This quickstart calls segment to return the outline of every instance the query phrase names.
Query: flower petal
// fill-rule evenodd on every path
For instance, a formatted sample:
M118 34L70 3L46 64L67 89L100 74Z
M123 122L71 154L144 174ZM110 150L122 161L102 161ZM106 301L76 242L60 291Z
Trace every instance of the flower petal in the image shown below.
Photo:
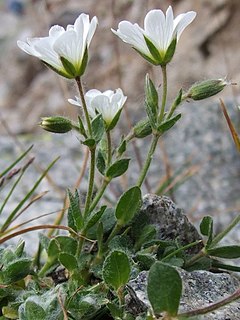
M186 27L194 20L196 16L196 12L192 11L189 11L189 12L182 14L178 15L175 19L174 22L174 32L177 36L177 40L179 40L180 36Z
M46 37L41 39L33 45L35 50L40 54L39 57L39 58L58 70L63 70L63 67L61 62L57 53L53 50L50 38L48 37Z
M77 43L77 35L75 31L76 30L69 30L64 33L59 37L57 39L53 45L53 48L57 54L61 57L63 57L70 62L77 68L82 59L82 55L79 55L79 48L81 43Z
M157 48L161 51L165 49L166 37L166 22L164 14L161 10L152 10L147 13L147 14L144 21L144 27L145 35L150 39L152 43L156 45Z
M127 21L123 21L119 23L117 32L116 30L111 29L113 33L114 33L118 36L125 42L131 45L138 50L148 56L151 55L147 46L143 35L144 33L143 29L141 29L137 23L133 24Z

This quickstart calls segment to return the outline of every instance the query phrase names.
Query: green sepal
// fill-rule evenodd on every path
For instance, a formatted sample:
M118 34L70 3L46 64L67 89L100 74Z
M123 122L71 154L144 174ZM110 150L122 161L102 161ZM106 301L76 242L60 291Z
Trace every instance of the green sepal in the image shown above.
M156 61L158 65L162 65L163 63L163 59L159 51L156 47L152 42L152 41L145 36L144 37L145 41L150 52L154 59L154 61Z
M64 68L69 75L71 75L72 78L76 78L76 76L78 76L75 66L69 61L65 58L64 57L60 57L60 59L62 63Z
M152 64L156 66L160 65L159 64L159 63L150 57L146 55L137 49L133 47L134 50L139 54L146 60Z
M118 222L117 222L119 226L123 226L129 223L133 218L140 208L142 203L142 199L141 190L138 186L134 186L123 193L118 202L116 208L115 215L117 219Z
M181 114L177 114L177 115L163 122L158 126L157 131L162 134L166 132L175 125L177 121L181 118Z
M73 79L74 77L66 72L62 71L59 70L55 68L46 62L42 60L41 60L43 64L44 64L49 68L61 76L62 76L68 79Z
M118 160L115 162L107 169L106 176L107 177L110 179L112 179L122 175L127 171L129 164L130 159L128 158L124 158L126 159L122 159Z
M87 66L88 60L88 48L86 47L83 57L80 68L79 68L77 76L82 76L84 73Z
M110 124L106 126L106 130L107 132L113 129L116 125L119 119L123 108L119 109L117 113L115 115Z
M150 135L152 132L152 128L150 123L149 118L146 118L141 120L134 126L133 130L134 132L134 136L137 138L143 138Z
M99 114L92 120L91 124L92 130L92 137L95 141L97 144L100 141L105 131L104 124L104 122L101 114Z
M174 38L168 48L164 56L163 62L164 64L165 65L171 61L176 49L177 40L178 39Z

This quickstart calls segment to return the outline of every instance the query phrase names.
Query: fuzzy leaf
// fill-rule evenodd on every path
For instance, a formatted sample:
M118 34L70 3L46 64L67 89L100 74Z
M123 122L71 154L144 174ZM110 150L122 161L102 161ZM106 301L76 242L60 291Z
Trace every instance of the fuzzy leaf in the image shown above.
M105 174L106 167L106 163L104 155L102 150L100 149L99 149L97 154L96 163L97 168L100 173L104 176Z
M142 203L142 199L141 192L140 188L138 186L134 186L125 192L120 198L117 204L115 215L118 221L118 224L121 226L125 225L130 222L139 209Z
M162 134L166 132L175 125L177 121L181 118L181 114L177 114L177 115L161 123L160 126L158 126L157 130Z
M213 237L213 219L209 216L204 216L202 220L200 226L200 230L203 235L208 237L207 244L206 243L206 248L208 248L212 241Z
M177 316L181 296L182 288L182 281L180 276L176 269L166 264L159 262L155 262L150 269L148 277L147 291L149 300L151 304L155 314L157 315L165 311L168 315L173 316Z
M105 130L104 123L103 119L101 114L98 114L92 121L91 123L92 127L92 136L95 141L98 142L100 141L103 135Z
M94 212L90 215L85 223L85 225L84 230L86 231L88 230L96 224L102 216L104 212L107 207L108 206L102 206L99 211L95 212Z
M24 278L29 274L31 269L31 265L32 261L27 258L22 258L8 264L4 269L0 271L0 283L5 284L10 284L18 281Z
M108 286L113 287L116 292L119 288L126 284L129 278L130 274L130 264L128 256L127 256L124 252L120 251L115 250L117 251L112 251L107 257L104 263L103 268L103 277L104 281Z
M58 258L60 263L70 272L71 272L78 268L78 265L76 257L74 255L64 252L66 253L60 253Z
M210 256L213 256L228 259L233 259L240 258L240 246L236 245L231 245L233 246L227 246L219 247L211 249L208 249L207 252Z
M80 208L80 200L78 191L76 189L74 195L69 189L68 191L68 195L70 203L70 205L68 211L68 226L74 230L75 232L80 231L83 225L83 219L82 214Z
M114 163L107 169L106 176L111 179L115 178L122 175L127 171L129 164L130 159L121 159L119 160L118 160Z

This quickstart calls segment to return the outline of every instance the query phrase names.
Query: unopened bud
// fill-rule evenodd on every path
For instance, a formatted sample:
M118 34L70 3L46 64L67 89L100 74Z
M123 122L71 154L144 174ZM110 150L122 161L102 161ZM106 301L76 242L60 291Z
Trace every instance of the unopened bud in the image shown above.
M189 90L187 94L186 93L187 98L190 98L194 100L200 100L208 98L222 91L227 84L229 84L226 80L222 79L209 79L211 80L206 80L201 82L195 83Z
M68 132L72 130L72 124L70 120L66 118L60 116L56 116L54 117L46 117L42 118L42 120L39 124L44 130L55 133L60 133L60 134Z
M143 138L151 134L152 133L152 129L149 121L147 117L146 119L141 120L134 126L133 130L134 132L134 136L137 138Z

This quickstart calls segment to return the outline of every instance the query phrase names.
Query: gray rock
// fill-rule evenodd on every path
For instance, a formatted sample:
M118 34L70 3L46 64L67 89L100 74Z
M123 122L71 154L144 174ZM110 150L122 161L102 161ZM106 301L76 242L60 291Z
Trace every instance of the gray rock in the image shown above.
M207 271L199 271L187 272L183 269L177 268L183 282L183 290L179 308L179 313L183 313L201 308L206 307L223 299L234 293L239 288L240 284L238 279L226 273L214 274ZM139 274L137 278L129 282L127 287L129 293L126 299L126 301L129 311L136 316L151 306L147 296L146 288L148 272L144 271ZM240 318L240 300L227 305L205 315L199 316L198 320L236 320Z
M157 238L164 240L176 240L182 245L186 245L196 241L202 239L198 233L195 227L190 223L188 219L184 214L183 210L178 207L171 199L165 196L159 196L151 194L146 194L143 199L143 204L139 214L142 215L147 215L149 219L149 223L155 225L157 232ZM202 247L201 243L189 249L188 248L188 253L192 254L200 251Z

